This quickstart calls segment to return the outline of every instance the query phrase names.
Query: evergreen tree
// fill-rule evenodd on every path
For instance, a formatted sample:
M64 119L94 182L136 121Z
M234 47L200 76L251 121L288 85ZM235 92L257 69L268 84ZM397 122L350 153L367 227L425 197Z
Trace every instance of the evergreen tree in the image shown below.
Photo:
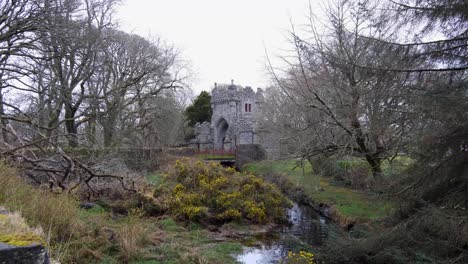
M211 105L210 100L211 102L211 96L208 92L204 91L202 91L197 97L192 104L193 105L188 106L185 111L185 115L188 121L188 126L193 126L198 122L203 123L201 122L208 121L208 123L211 119L212 113Z

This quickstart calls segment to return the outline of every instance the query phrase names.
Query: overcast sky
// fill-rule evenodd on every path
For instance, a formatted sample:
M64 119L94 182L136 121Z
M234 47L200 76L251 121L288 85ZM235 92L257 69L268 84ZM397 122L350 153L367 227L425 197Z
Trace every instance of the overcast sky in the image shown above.
M303 23L308 12L309 0L125 0L118 10L117 18L123 30L145 36L159 36L175 45L178 49L182 50L184 58L190 61L196 78L193 87L196 93L202 90L210 90L215 82L228 84L232 78L236 83L245 86L264 87L269 83L265 71L265 46L271 52L283 48L287 48L286 31L290 26L290 18L297 24Z

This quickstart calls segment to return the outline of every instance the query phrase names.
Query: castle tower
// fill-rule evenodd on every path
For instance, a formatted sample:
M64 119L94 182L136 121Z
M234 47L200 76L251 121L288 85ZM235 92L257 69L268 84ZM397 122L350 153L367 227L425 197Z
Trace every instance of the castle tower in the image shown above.
M215 149L223 149L228 150L242 144L254 144L254 130L256 111L260 109L260 101L263 102L263 95L261 91L256 93L249 87L236 86L233 82L229 85L216 85L212 92L212 99L211 104L213 114L211 120L213 144Z
M258 88L256 93L250 86L244 87L237 85L236 86L232 80L231 84L219 84L215 83L212 93L211 102L212 114L211 123L205 122L202 124L196 124L195 129L196 138L190 142L191 146L200 150L209 149L218 149L231 150L240 145L249 144L257 144L262 141L256 133L256 121L260 114L263 108L263 93L262 89Z

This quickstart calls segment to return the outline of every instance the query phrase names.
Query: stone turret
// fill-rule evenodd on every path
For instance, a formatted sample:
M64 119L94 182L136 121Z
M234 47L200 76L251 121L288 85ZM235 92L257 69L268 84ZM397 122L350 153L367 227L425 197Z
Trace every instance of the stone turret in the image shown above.
M191 145L200 149L205 149L209 147L216 149L226 149L224 150L234 149L240 145L249 144L257 144L259 138L256 134L256 120L263 108L264 98L262 88L257 88L256 92L249 86L244 87L234 84L233 79L230 84L221 84L215 83L211 96L212 117L210 123L197 124L195 128L196 138L191 141Z

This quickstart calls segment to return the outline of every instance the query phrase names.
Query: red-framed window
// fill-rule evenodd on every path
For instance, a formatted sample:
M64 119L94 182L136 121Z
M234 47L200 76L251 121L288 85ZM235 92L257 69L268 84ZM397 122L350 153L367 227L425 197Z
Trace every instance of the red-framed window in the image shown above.
M245 106L245 112L251 112L251 104L250 103L246 103Z

